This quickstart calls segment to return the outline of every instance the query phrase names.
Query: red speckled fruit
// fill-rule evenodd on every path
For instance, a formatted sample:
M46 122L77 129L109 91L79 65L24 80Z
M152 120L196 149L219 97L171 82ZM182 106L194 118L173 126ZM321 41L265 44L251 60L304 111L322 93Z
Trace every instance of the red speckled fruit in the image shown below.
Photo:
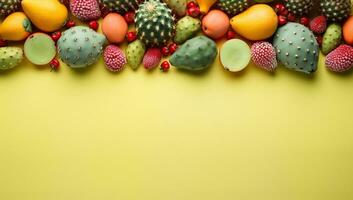
M325 16L318 16L316 17L310 21L309 27L311 31L312 31L317 34L321 34L324 33L327 27L327 21Z
M98 19L101 15L101 10L100 12L99 3L98 4L97 0L71 0L70 3L70 9L73 15L77 17L79 19L83 21L87 21L94 20Z
M152 69L156 67L160 63L162 56L161 50L158 48L150 48L152 49L148 49L144 56L143 60L143 64L145 69Z
M104 61L107 69L113 72L117 72L122 70L127 61L126 60L125 54L123 52L118 46L114 45L108 45L104 51Z
M326 60L325 63L327 68L332 71L337 72L344 72L350 70L353 66L353 47L344 44L342 45L341 45L337 48L331 52L326 56Z
M275 70L277 66L277 62L275 49L270 42L257 42L253 44L251 48L251 55L253 63L257 66L261 68L271 72L275 71Z

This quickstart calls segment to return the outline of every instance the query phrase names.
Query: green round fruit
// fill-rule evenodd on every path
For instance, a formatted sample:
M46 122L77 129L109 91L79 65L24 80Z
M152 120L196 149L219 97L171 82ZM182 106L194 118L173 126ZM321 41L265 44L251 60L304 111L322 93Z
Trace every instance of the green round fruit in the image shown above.
M239 39L233 39L226 42L225 42L221 48L220 53L220 61L224 68L232 72L237 72L242 70L249 64L251 57L251 52L250 48L247 43Z
M24 53L26 58L32 63L36 65L44 65L48 64L51 60L55 58L56 52L56 48L55 43L49 35L42 33L36 33L31 35L30 35L27 39L24 45Z

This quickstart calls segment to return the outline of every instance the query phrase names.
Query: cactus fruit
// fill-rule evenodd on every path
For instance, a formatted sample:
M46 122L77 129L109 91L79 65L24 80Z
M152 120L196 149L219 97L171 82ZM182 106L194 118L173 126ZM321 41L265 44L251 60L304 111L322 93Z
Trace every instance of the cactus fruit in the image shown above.
M285 4L285 6L288 10L290 12L297 16L302 16L306 15L310 12L314 5L313 0L284 0Z
M176 31L175 35L174 40L177 44L181 44L195 35L201 28L201 22L199 19L193 18L189 16L185 16L178 21L176 25Z
M0 17L5 17L10 14L17 11L21 8L21 0L1 0L0 3Z
M254 64L260 68L264 69L271 72L275 71L275 70L277 66L276 52L274 47L270 44L272 43L260 41L262 42L257 42L252 45L251 50L251 57Z
M340 25L335 23L329 25L325 33L324 33L322 45L322 52L325 56L341 44L342 36L342 29Z
M220 61L223 67L227 70L231 72L238 72L246 68L248 65L251 59L251 51L247 43L242 40L238 39L230 39L232 40L227 40L222 46L220 50Z
M113 72L117 72L122 70L123 68L124 70L124 66L126 63L126 58L124 53L118 46L114 45L109 45L105 48L104 53L104 61L107 69Z
M350 15L351 11L351 0L321 0L320 6L321 6L322 13L326 16L327 20L333 22L341 22L345 20Z
M128 65L133 69L137 69L140 65L143 59L145 52L145 44L140 40L135 40L135 41L131 43L127 46L126 53Z
M29 36L26 41L24 45L24 53L27 59L32 63L36 65L45 65L49 63L56 55L56 48L55 43L50 36L44 33L35 33Z
M189 70L193 71L202 70L208 68L214 61L218 53L217 51L217 47L215 42L209 38L205 36L198 36L187 41L172 55L170 59L170 63L177 68Z
M309 24L309 27L312 32L316 34L321 34L325 32L327 28L327 21L325 16L321 15L319 16L318 16L312 19Z
M152 69L156 67L157 67L161 60L162 56L161 50L158 48L152 48L147 50L144 56L143 61L144 68L150 70L148 69Z
M167 7L165 3L163 3L158 0L148 0L139 6L139 8L136 12L136 16L135 19L137 34L139 38L142 42L148 46L160 46L166 44L173 36L174 28L175 30L174 18L172 15L171 10Z
M319 51L319 47L314 35L308 28L300 24L290 22L278 29L278 30L274 37L273 44L276 50L278 60L286 67L290 69L308 74L310 74L316 71L318 62Z
M70 3L70 9L73 15L79 19L83 21L95 20L99 18L101 16L101 12L99 6L99 2L98 4L97 0L71 0Z
M22 62L23 58L23 52L21 48L17 47L1 47L0 50L0 70L7 70L13 68L17 66Z
M87 27L81 26L75 26L63 32L61 37L58 41L57 45L58 47L58 51L59 55L63 62L73 68L82 68L94 64L102 53L103 45L105 43L106 39L104 35L97 33L91 29Z
M107 9L111 12L117 12L121 14L124 14L129 11L133 11L137 9L140 2L140 0L100 0L101 5L103 5L103 7Z
M249 7L249 0L219 0L218 4L217 5L219 8L220 9L229 15L232 16L236 15L242 12Z
M179 16L180 16L180 17L185 15L186 14L186 10L187 0L164 0L164 1L168 6L170 8Z
M332 71L337 72L344 72L350 70L352 67L353 69L353 47L352 47L348 45L345 44L341 45L337 48L328 54L326 57L325 63L327 68Z

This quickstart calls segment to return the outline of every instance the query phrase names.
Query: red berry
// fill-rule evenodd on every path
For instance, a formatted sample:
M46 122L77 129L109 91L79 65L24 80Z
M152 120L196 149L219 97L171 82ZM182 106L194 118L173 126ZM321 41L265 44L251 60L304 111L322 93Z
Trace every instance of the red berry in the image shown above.
M286 8L278 13L281 15L286 16L290 13L289 12Z
M52 37L53 41L57 42L60 38L61 36L61 32L57 31L58 32L55 32L51 34L51 39Z
M297 21L296 20L296 16L294 14L290 13L287 15L287 20L291 22Z
M0 47L6 47L8 45L7 41L0 38Z
M165 46L160 50L162 51L162 55L165 56L169 56L170 55L170 51L168 47L166 46Z
M227 40L234 39L236 37L236 33L232 30L228 30L227 34L226 35Z
M282 11L286 9L284 5L280 3L279 3L275 5L275 9L276 13L282 12Z
M198 7L192 7L187 10L188 15L195 18L199 16L200 14L200 8Z
M71 20L70 20L66 22L66 27L69 28L74 27L76 25L75 21Z
M55 58L49 63L51 68L53 68L51 69L55 71L58 70L60 67L60 61L59 63L58 59Z
M308 26L310 22L309 18L307 17L301 17L300 20L300 24L305 25L303 26Z
M98 22L94 20L95 21L90 21L89 23L89 27L94 30L97 31L99 27L99 23Z
M135 31L131 31L127 33L126 37L128 42L132 42L136 40L137 39L137 35Z
M197 7L197 5L194 1L190 1L187 5L187 7L188 9L193 7Z
M166 72L170 69L170 65L168 61L163 61L161 64L161 68L160 69L165 72Z
M286 24L287 22L287 18L284 16L280 15L279 17L278 15L278 24L281 26Z
M170 55L171 54L172 54L178 49L178 45L175 43L171 43L173 44L170 44L168 48L169 48Z
M127 12L124 16L125 21L129 24L133 24L134 23L135 13L133 12Z

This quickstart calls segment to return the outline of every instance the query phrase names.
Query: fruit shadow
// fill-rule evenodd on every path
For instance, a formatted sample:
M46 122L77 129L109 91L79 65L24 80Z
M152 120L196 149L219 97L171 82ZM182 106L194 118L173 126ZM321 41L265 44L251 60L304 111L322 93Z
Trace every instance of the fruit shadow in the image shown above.
M212 67L214 67L214 64L211 64L213 65L209 65L211 66L203 70L193 71L188 70L184 69L174 69L175 73L186 75L190 75L192 77L203 77L208 75L212 71Z

